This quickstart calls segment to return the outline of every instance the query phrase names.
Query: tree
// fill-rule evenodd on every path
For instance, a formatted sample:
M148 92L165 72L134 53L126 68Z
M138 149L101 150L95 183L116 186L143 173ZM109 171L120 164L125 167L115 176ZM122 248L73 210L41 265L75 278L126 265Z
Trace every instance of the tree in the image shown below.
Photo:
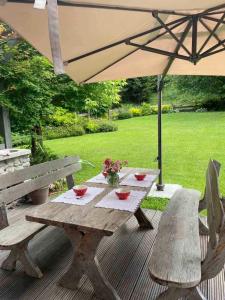
M115 105L119 103L120 99L120 93L122 89L126 84L126 82L122 80L118 81L111 81L96 83L77 85L65 75L58 79L56 87L56 95L54 96L53 103L68 109L71 111L75 111L84 112L84 111L93 113L97 115L102 115Z
M143 102L149 102L153 94L156 93L157 89L157 78L156 76L152 76L150 77L146 77L130 79L127 80L127 85L123 88L122 93L122 101L126 102L130 102L138 104L140 104Z
M1 84L0 89L0 105L4 106L9 108L11 113L12 127L18 131L29 131L32 135L32 152L35 153L36 147L37 137L39 137L39 142L42 143L41 134L41 126L52 109L51 101L54 95L54 89L50 88L55 77L50 64L48 60L39 55L34 49L22 40L19 40L12 48L9 40L1 38L2 44L0 55L0 80Z
M172 89L175 95L185 102L191 102L194 104L200 105L209 109L216 110L225 108L225 77L219 76L168 76L167 79L166 88Z

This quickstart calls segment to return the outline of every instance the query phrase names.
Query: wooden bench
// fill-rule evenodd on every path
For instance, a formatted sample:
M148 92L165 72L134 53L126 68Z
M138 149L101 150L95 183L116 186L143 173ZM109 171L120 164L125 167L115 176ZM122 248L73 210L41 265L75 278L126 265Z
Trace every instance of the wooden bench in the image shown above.
M11 225L8 222L6 205L28 194L33 191L48 185L59 179L66 177L68 189L73 187L74 183L72 174L76 171L80 170L81 168L78 157L67 157L64 159L60 159L32 166L25 169L3 175L0 176L0 250L11 250L10 254L2 264L1 268L7 270L11 271L15 269L17 260L21 262L27 275L38 278L42 277L42 273L37 265L33 261L30 256L27 249L29 241L39 232L47 226L39 223L30 222L24 219L18 221Z
M175 300L185 296L188 299L206 299L202 294L198 287L200 282L213 278L222 270L225 262L225 233L224 210L220 198L218 180L220 166L218 162L210 160L206 174L206 184L205 195L203 201L200 205L206 204L207 212L207 219L209 236L208 249L207 253L203 261L201 261L200 241L198 219L198 210L200 195L198 191L187 189L179 189L172 198L166 211L164 212L160 221L156 241L149 264L149 268L150 276L159 284L168 286L167 290L158 296L157 300Z

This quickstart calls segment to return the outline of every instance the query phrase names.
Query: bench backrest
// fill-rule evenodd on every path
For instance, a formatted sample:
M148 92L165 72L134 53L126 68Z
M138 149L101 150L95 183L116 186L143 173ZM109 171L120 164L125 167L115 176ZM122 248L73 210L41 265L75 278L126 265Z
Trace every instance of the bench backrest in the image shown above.
M47 186L55 181L66 177L67 181L68 188L72 188L74 184L72 174L77 171L81 169L81 165L79 161L79 157L67 157L63 159L59 159L43 163L10 173L4 175L0 175L0 227L4 226L5 221L3 221L6 214L4 208L5 204L8 204L40 188Z
M216 276L222 269L225 263L225 228L224 211L220 197L218 177L219 177L220 164L216 161L210 160L208 166L206 174L206 186L204 199L205 199L207 207L207 220L209 231L209 235L208 250L205 258L202 263L202 280L210 279Z

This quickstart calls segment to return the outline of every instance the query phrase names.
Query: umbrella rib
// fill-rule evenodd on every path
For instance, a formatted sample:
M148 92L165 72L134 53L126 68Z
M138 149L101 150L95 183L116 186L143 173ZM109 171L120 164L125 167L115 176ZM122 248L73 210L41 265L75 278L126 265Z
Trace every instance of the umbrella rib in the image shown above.
M172 31L161 19L158 15L158 13L154 13L152 14L154 18L156 18L158 22L162 25L176 42L179 43L180 41L177 37ZM181 43L181 46L185 51L188 55L191 55L190 51Z
M210 34L207 38L198 52L198 55L200 55L202 51L205 47L212 36L216 38L215 39L219 42L221 42L220 38L217 36L216 31L220 25L221 24L219 21L213 29L212 31L210 28L203 20L199 19L200 23L210 32ZM222 18L220 19L224 19L225 17L225 13L224 13ZM225 45L223 45L224 46L225 48Z
M222 4L214 7L212 7L210 8L205 10L205 11L202 12L202 14L206 14L212 12L213 11L217 11L217 10L225 8L225 3Z
M120 58L106 66L102 69L97 72L81 82L81 83L85 83L86 82L103 72L114 65L121 61L127 57L131 55L139 50L139 48L134 50L133 50ZM144 45L146 45L152 42L156 39L166 34L168 32L166 31L162 33L151 39L147 41ZM186 22L186 17L185 20L181 21L180 23L173 26L173 28L177 27Z
M200 55L200 59L203 58L213 55L217 54L221 52L225 51L225 48L223 44L223 48L213 51L206 53L204 53Z
M218 22L216 23L220 22L221 24L225 24L225 21L220 21L220 19L219 19L205 15L201 17L203 18L211 21Z
M69 59L63 62L66 64L72 63L73 62L87 57L91 55L96 54L100 52L122 44L128 40L135 39L144 35L146 35L155 31L157 31L163 28L161 25L156 27L145 31L123 39L105 46L86 53L74 58ZM172 21L167 24L167 26L170 26L188 20L188 17L183 17L185 18L180 18L176 20Z
M213 53L213 51L217 48L221 46L223 46L224 42L225 44L225 39L221 40L219 41L221 42L219 42L215 45L211 47L207 50L201 54L201 57L205 57L208 55L206 54Z
M127 43L127 44L138 48L145 51L150 52L151 52L167 56L180 59L187 60L189 61L191 59L187 56L181 55L174 52L171 52L164 50L151 47L137 44L136 43L128 42Z
M190 20L187 25L181 37L180 41L177 45L174 52L177 53L178 53L181 46L181 43L183 43L189 32L191 28L192 24L191 20ZM166 76L169 70L175 59L176 58L170 57L168 63L163 71L162 75L162 79Z
M65 0L58 0L58 5L63 6L79 7L86 8L100 9L111 10L127 11L136 12L147 13L151 13L156 10L146 8L136 7L132 7L117 5L109 5L105 4L89 3L76 2ZM189 14L171 10L160 10L160 13L181 16L185 16L189 15ZM34 0L8 0L8 2L14 3L29 4L33 4Z

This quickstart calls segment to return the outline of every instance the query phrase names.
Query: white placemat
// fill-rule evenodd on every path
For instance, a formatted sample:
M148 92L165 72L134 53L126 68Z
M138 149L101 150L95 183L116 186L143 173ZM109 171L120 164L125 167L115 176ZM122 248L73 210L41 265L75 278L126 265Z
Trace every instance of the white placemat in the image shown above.
M157 176L158 175L149 175L149 174L143 179L145 180L139 181L135 178L134 174L131 174L126 177L126 178L121 181L120 185L136 186L139 187L149 187L151 186L153 181L156 180Z
M102 173L101 173L96 176L88 180L87 182L98 183L107 184L107 180L106 179ZM121 179L127 174L125 173L121 173L123 172L119 173L119 178Z
M70 204L81 205L85 205L91 201L99 194L105 190L102 188L88 187L88 189L86 193L83 197L77 197L73 190L72 189L67 191L50 202L60 202Z
M139 206L146 193L142 191L137 191L131 190L131 193L128 199L126 200L119 200L115 193L115 189L108 194L100 201L95 205L95 207L99 207L115 209L124 211L135 212Z

